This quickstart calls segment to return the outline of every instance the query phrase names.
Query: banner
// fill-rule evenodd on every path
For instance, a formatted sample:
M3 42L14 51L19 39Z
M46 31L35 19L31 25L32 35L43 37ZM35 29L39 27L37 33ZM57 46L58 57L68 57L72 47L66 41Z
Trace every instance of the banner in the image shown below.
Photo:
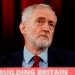
M70 67L67 68L65 67L60 68L59 66L58 68L56 67L41 68L23 68L19 67L13 68L15 67L11 68L13 67L9 68L0 68L0 75L75 75L75 68L73 67L68 68Z

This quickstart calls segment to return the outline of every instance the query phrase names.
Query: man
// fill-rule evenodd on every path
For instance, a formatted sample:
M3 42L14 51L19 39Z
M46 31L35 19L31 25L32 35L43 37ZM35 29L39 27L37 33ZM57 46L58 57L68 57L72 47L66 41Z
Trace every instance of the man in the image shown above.
M43 4L36 4L31 6L30 6L25 9L22 14L22 21L19 26L20 30L24 37L25 41L24 49L16 53L9 54L4 56L0 58L0 66L9 67L33 67L33 64L35 64L34 66L44 67L57 66L75 66L75 53L70 51L57 49L51 48L49 48L51 44L53 37L54 30L57 22L57 17L55 13L51 8L49 5ZM36 62L37 60L38 62L38 63ZM33 58L36 57L38 58Z

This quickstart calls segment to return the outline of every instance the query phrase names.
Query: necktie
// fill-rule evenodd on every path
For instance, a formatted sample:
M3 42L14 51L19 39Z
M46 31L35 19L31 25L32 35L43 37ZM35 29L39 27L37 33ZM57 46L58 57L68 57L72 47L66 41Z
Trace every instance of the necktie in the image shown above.
M33 63L32 67L39 67L40 57L35 55L33 58L34 59L34 63Z

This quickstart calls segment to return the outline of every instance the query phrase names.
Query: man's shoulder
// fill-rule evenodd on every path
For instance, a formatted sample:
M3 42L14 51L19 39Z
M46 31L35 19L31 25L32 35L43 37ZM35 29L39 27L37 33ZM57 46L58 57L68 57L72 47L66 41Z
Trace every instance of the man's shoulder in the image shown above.
M24 51L22 50L18 51L5 54L0 56L0 58L12 57L14 57L18 55Z
M10 63L16 62L14 61L22 57L23 55L23 50L15 52L12 53L9 53L0 57L0 66L6 65L7 63L12 62Z
M75 55L75 51L73 50L64 49L58 48L52 48L50 47L48 51L50 52L48 53L52 52L50 53L55 53L61 55L61 54L68 55L70 54Z
M64 49L51 48L48 50L48 56L52 58L53 60L54 62L55 60L56 66L58 65L59 66L75 66L75 52L70 50Z

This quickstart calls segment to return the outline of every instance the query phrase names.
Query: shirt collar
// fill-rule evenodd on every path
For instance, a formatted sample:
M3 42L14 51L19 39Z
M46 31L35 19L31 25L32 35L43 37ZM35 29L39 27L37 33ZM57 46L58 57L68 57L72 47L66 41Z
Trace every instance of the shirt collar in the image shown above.
M28 50L27 49L24 45L24 52L23 53L25 54L23 54L25 62L28 63L34 55L35 54L33 54Z
M47 49L45 50L38 55L38 56L42 58L45 63L48 62L48 51L47 53L48 49Z
M25 62L28 63L34 55L33 53L32 53L28 50L27 49L24 45L24 52L23 53L25 54L23 54ZM47 49L45 50L38 55L37 56L41 57L45 63L48 62L48 53L47 55L48 51L47 53L48 49Z

